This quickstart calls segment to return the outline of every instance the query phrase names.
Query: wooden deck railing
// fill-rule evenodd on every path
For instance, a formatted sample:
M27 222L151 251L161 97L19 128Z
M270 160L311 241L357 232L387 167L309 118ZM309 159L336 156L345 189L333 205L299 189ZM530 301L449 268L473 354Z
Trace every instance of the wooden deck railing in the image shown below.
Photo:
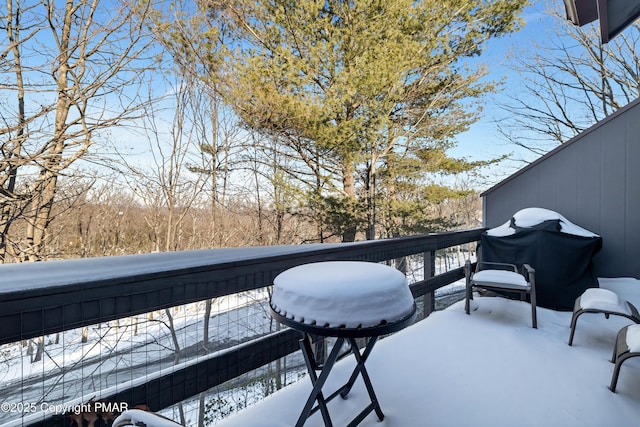
M261 288L270 285L277 274L293 266L311 262L335 260L354 260L382 262L424 253L424 279L410 285L415 298L425 296L425 312L432 310L435 290L465 277L461 267L434 276L433 254L438 250L478 241L483 229L467 230L391 239L340 244L322 244L287 246L234 248L43 262L39 263L0 265L0 344L12 343L162 309ZM150 375L112 393L111 401L144 403L155 409L165 408L287 355L298 349L298 334L288 329L284 329L210 355L168 371ZM44 416L40 419L24 418L27 425L62 425L58 416Z

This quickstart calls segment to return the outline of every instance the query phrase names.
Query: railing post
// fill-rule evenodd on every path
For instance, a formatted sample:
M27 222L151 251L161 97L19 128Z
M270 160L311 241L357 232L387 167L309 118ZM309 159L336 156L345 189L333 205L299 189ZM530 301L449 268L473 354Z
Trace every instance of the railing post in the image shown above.
M435 276L435 251L426 251L424 254L424 280L430 279ZM424 294L423 305L423 314L425 318L435 310L435 295L434 291Z

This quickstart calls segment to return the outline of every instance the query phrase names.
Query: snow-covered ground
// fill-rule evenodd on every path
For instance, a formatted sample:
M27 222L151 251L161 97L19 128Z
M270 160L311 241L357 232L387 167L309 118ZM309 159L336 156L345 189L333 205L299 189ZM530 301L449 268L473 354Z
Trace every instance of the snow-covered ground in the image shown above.
M610 362L616 332L631 321L621 317L586 314L580 317L573 346L567 346L571 313L538 308L538 329L530 328L530 304L497 297L477 297L473 302L471 315L465 315L463 301L383 340L376 346L367 363L369 374L386 418L380 423L373 412L359 425L363 427L450 426L505 427L522 426L569 427L636 426L640 417L640 358L628 360L623 366L616 394L608 390L613 368ZM286 427L294 425L311 388L311 382L306 378L221 422L218 427ZM344 425L368 403L366 391L360 381L345 400L338 398L328 404L334 425ZM640 302L640 281L636 279L600 279L601 287L611 289L637 306ZM326 385L327 392L340 386L351 371L354 361L349 358L337 363ZM305 427L319 427L325 425L317 412L306 422Z

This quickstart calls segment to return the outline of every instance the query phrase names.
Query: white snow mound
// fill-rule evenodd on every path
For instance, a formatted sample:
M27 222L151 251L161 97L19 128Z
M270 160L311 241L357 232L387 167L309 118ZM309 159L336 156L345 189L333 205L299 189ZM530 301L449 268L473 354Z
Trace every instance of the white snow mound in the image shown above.
M598 235L592 232L574 224L558 213L548 209L532 207L523 209L514 214L513 218L516 226L521 227L531 227L548 220L560 220L561 232L567 234L585 237L598 237ZM511 220L500 226L493 228L487 231L488 235L500 237L514 234L516 230L510 226Z
M414 300L407 283L405 275L391 267L377 263L350 261L331 261L301 265L282 272L274 280L274 287L271 303L272 308L281 315L298 322L321 327L340 327L347 328L370 327L399 320L410 314L413 310Z

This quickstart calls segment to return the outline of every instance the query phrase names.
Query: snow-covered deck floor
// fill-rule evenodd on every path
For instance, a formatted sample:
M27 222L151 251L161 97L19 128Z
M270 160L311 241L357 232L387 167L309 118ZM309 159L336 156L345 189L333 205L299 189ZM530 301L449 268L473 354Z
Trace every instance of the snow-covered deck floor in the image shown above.
M632 358L623 364L616 394L608 390L614 364L609 362L612 353L616 332L630 321L619 317L605 319L603 315L584 314L579 319L573 347L567 345L571 313L538 308L538 330L531 328L530 306L526 303L498 298L475 298L470 316L465 315L463 301L378 343L366 365L386 418L380 423L373 412L360 425L364 427L477 426L514 426L575 427L634 426L640 422L640 358ZM282 427L294 425L311 388L310 380L305 378L216 425L223 427ZM365 387L359 381L346 401L336 397L328 406L335 426L343 426L368 403ZM640 281L633 279L603 279L600 286L612 289L640 308ZM336 365L325 389L326 394L343 383L350 372L354 361L346 359ZM321 415L317 412L306 422L305 427L323 427Z

